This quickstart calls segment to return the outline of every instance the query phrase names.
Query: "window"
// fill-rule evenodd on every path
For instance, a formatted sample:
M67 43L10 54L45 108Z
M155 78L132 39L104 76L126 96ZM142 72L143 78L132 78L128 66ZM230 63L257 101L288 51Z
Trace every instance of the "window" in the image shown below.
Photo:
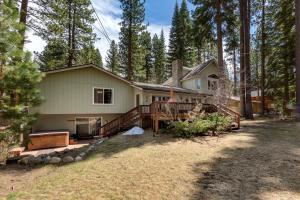
M113 104L113 89L94 88L94 104Z
M195 83L197 89L201 89L201 79L197 79L196 78Z
M208 82L208 90L217 90L217 80L215 80L209 79Z

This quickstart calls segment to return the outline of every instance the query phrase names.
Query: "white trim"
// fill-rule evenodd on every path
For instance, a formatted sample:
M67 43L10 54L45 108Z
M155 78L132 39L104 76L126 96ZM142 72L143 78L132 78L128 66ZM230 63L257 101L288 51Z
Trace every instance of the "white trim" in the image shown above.
M96 105L107 106L115 105L114 102L114 97L115 93L114 88L97 87L96 87L93 87L92 92L92 105ZM94 100L94 90L96 89L103 89L103 103L95 103ZM104 101L104 92L105 88L107 90L112 90L112 103L110 104L105 104Z

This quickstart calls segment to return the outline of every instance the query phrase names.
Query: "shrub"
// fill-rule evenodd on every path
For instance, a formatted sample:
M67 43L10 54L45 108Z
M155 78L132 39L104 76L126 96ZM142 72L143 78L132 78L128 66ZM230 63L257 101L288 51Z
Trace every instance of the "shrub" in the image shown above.
M209 120L202 119L198 119L194 121L193 121L190 126L190 131L195 135L205 133L209 131L213 126L213 123Z
M207 116L207 119L212 122L213 125L211 131L215 132L216 131L220 131L218 132L225 131L229 130L231 125L232 121L231 117L225 116L218 113L214 113Z
M184 137L188 138L192 136L191 132L189 128L190 127L190 123L187 121L177 121L179 122L175 122L171 123L170 127L169 128L173 134L177 137Z
M177 137L185 137L187 138L212 131L213 133L218 132L226 131L230 130L230 128L232 120L230 117L224 116L218 113L215 113L207 115L203 118L204 117L194 119L192 122L184 121L173 122L169 127L169 131L175 135Z

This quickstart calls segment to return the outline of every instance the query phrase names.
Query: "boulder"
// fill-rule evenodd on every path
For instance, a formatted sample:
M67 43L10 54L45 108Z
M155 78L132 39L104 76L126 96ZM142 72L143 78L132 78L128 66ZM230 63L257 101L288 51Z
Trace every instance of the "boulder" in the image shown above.
M29 161L29 158L27 157L25 157L21 159L18 161L18 164L23 165L28 165Z
M74 162L74 158L70 156L66 156L61 160L65 163L69 163Z
M61 162L61 158L57 157L52 157L50 161L48 162L51 164L57 164Z
M82 158L86 156L86 153L83 152L78 155Z
M47 164L50 162L51 158L51 156L47 156L44 160L44 163Z
M82 157L81 156L77 156L75 159L75 162L81 161L82 159Z

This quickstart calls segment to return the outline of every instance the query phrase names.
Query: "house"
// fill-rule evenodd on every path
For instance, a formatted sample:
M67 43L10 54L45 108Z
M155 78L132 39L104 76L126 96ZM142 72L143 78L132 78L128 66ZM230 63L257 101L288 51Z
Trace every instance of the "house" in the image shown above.
M153 102L158 101L168 101L170 97L170 91L172 91L173 97L178 102L183 102L188 103L199 102L208 103L218 85L218 72L217 65L215 60L210 60L193 68L182 67L180 60L172 62L172 77L162 84L158 84L135 82L131 82L102 68L97 67L91 64L76 66L45 71L45 76L40 85L41 93L45 100L40 106L32 109L32 112L38 112L40 116L33 128L33 132L67 130L71 133L76 133L82 136L86 136L96 134L97 130L105 124L112 121L127 112L140 105L149 105Z
M251 92L252 104L253 113L256 114L261 114L261 95L261 91L259 90L255 90ZM240 112L240 97L238 96L231 96L230 99L229 104L228 106L233 110L237 112ZM266 112L270 112L274 110L275 108L274 102L267 96L265 96L265 103L264 107Z

